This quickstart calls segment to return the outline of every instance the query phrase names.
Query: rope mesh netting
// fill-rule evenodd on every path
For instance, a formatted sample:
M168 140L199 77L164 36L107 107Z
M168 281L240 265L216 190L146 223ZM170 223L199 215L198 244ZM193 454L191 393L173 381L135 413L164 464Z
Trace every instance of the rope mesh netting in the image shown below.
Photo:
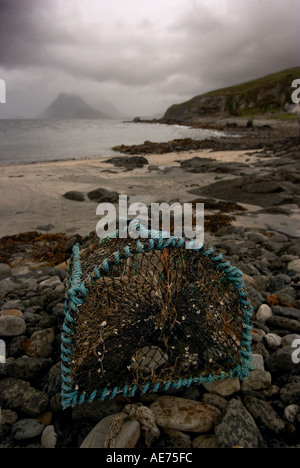
M69 269L69 282L67 290L62 351L63 403L64 407L117 395L132 396L137 392L165 390L171 386L175 387L237 376L241 379L247 375L251 366L250 353L250 320L252 309L248 302L240 270L226 262L212 250L201 246L196 249L187 249L184 239L151 238L150 231L148 237L143 239L108 238L100 240L96 233L91 233L82 244L74 247Z

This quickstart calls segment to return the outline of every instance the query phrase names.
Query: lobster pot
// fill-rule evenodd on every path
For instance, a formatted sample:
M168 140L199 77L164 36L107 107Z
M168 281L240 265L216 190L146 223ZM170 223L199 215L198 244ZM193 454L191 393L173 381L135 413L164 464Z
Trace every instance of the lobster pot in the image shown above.
M153 238L148 230L147 237L138 239L114 237L100 240L95 233L91 233L82 244L74 246L69 268L69 272L62 339L62 400L64 408L96 400L112 399L118 395L128 397L149 392L162 392L168 389L233 377L246 378L251 367L250 334L250 321L252 309L247 299L241 271L223 260L222 256L203 246L189 248L184 238Z

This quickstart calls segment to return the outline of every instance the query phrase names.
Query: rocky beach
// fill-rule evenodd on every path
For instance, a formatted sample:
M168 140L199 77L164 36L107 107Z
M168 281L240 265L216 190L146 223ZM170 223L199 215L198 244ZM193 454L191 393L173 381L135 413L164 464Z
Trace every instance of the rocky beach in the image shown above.
M148 142L134 147L119 146L115 157L109 158L29 164L2 167L0 177L1 222L0 235L0 338L6 344L6 362L0 363L0 448L69 448L104 447L108 437L111 421L117 414L123 423L115 441L115 447L134 448L234 448L300 448L300 210L300 177L298 121L257 120L249 124L241 118L237 124L231 120L217 122L216 127L227 135L222 138L198 141L187 139L163 143ZM128 398L117 397L110 401L94 401L63 410L61 402L61 337L63 330L68 261L74 244L83 241L87 233L95 229L97 221L96 205L104 201L116 204L121 194L127 194L130 202L202 202L205 208L205 243L242 270L248 295L254 310L252 318L252 371L243 382L236 378Z

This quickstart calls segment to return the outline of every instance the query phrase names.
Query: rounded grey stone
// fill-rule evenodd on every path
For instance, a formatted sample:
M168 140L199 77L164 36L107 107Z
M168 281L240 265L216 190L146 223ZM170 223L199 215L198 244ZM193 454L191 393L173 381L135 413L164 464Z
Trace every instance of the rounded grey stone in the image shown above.
M36 419L24 419L20 420L12 426L12 435L14 439L18 441L22 441L30 439L37 437L42 434L45 426L42 422Z
M26 324L23 318L15 316L0 316L0 336L5 336L10 337L22 335L25 332L26 328Z

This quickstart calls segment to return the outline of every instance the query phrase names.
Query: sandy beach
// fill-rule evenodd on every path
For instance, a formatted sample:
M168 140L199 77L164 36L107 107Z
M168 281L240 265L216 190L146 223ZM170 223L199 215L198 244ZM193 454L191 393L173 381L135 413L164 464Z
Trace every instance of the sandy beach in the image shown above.
M236 177L236 173L219 173L206 171L202 173L182 170L180 161L187 161L196 158L215 160L221 164L228 163L244 164L243 175L268 173L269 168L257 167L261 158L260 151L214 151L204 150L162 154L154 154L146 155L149 164L129 171L121 167L116 167L111 163L106 163L107 158L50 162L5 166L1 167L0 180L0 208L1 216L0 237L36 230L41 232L54 233L62 232L71 235L77 233L83 236L94 229L99 219L96 214L97 203L88 199L87 193L98 188L102 188L128 196L128 203L139 202L145 203L178 201L182 203L195 200L196 196L188 192L192 189L200 189L221 180L229 180ZM242 224L246 227L273 228L290 233L292 224L293 235L300 235L300 220L298 207L291 206L292 216L278 214L261 214L257 213L259 207L249 204L245 204L249 214L241 219L239 214L233 222L237 225ZM80 191L86 199L82 202L66 199L63 195L70 191ZM272 158L267 159L271 165Z
M128 195L130 202L140 201L148 204L157 201L163 201L168 202L177 198L182 202L194 199L193 195L186 193L191 186L203 186L215 180L216 174L205 174L204 178L196 174L185 173L180 168L179 160L187 160L195 156L202 157L210 157L218 160L243 162L249 160L249 156L245 155L240 151L211 153L207 151L199 152L171 153L163 155L148 155L149 166L128 171L105 163L106 158L98 159L77 160L6 166L1 168L0 181L0 204L1 218L0 237L35 230L39 227L48 227L46 232L65 232L70 234L77 233L84 235L96 226L98 219L96 215L97 203L91 201L87 198L82 202L67 200L63 196L66 192L74 190L85 193L98 188L103 188ZM159 166L158 171L150 167Z

